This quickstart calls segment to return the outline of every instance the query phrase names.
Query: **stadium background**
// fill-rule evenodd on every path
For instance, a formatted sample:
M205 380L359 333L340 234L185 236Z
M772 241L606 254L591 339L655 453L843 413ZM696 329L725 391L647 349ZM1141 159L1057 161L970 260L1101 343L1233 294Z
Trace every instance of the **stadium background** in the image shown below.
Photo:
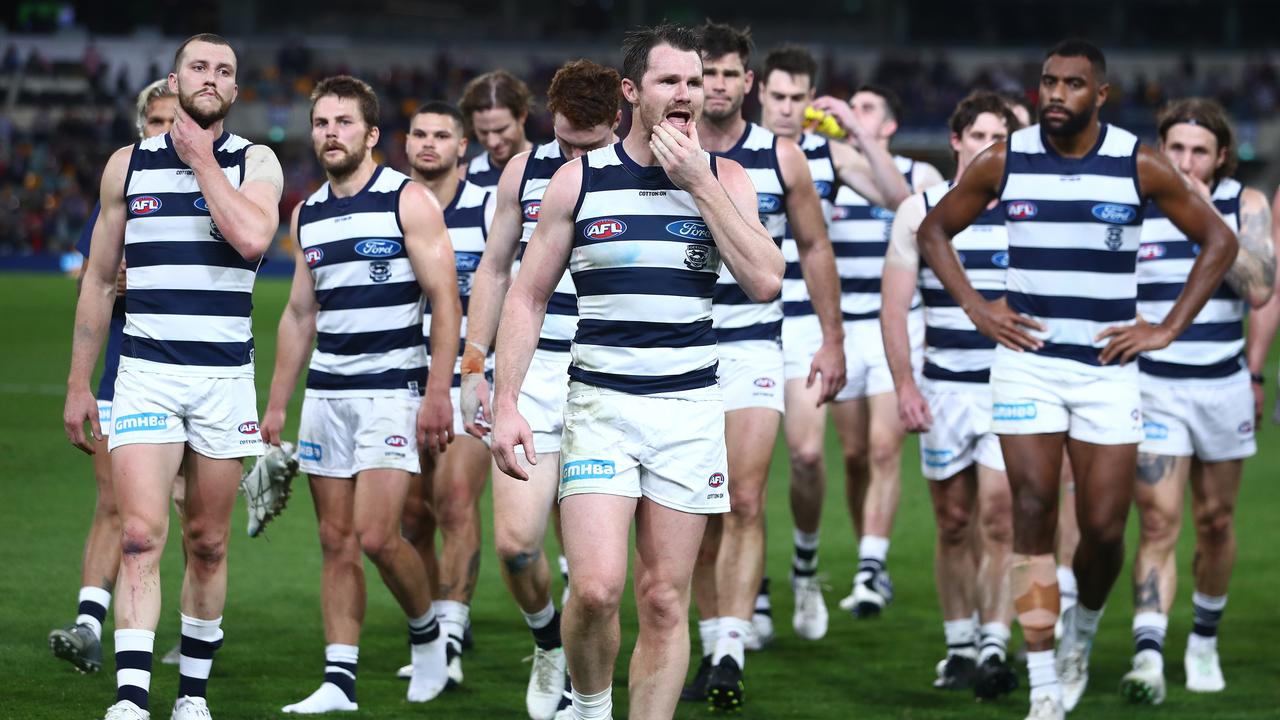
M1270 0L1167 0L1047 2L1040 0L813 0L802 5L709 1L688 5L660 0L549 0L542 3L369 0L358 5L323 0L92 3L36 0L0 9L0 310L6 343L0 364L0 664L0 718L90 717L110 702L112 672L83 678L49 656L43 636L72 617L83 540L93 502L90 462L67 446L59 424L75 286L58 272L75 264L69 252L96 198L100 166L111 150L134 140L133 97L145 83L166 73L180 38L201 30L225 33L238 48L240 97L230 116L231 129L275 147L286 169L282 216L323 180L307 142L307 96L317 79L348 71L373 83L383 101L381 159L402 168L406 116L424 99L457 100L468 78L497 66L513 70L540 96L559 63L579 56L617 65L620 34L632 24L667 19L695 23L706 17L754 26L759 54L783 41L806 43L820 59L819 92L845 97L864 80L885 83L900 92L907 110L893 150L952 169L943 124L957 98L978 87L1034 93L1042 49L1063 35L1082 34L1101 44L1108 55L1113 92L1102 116L1151 139L1155 111L1169 98L1203 94L1221 100L1236 121L1242 179L1271 196L1280 180L1280 58L1273 46L1278 11ZM903 502L891 553L898 599L882 621L858 624L835 609L856 564L833 437L820 569L828 577L832 632L819 644L801 642L789 631L787 471L783 447L774 456L768 533L779 641L752 659L748 717L1021 717L1024 691L1001 703L976 707L968 696L940 694L929 687L934 661L944 653L931 572L933 524L912 438L904 451ZM225 646L216 663L210 701L219 718L278 717L277 709L310 691L320 671L319 554L305 482L299 482L289 510L257 541L243 537L243 510L236 513ZM1274 481L1280 453L1276 426L1263 422L1259 456L1248 463L1237 517L1240 552L1223 632L1224 696L1194 697L1181 689L1180 653L1190 622L1190 545L1185 532L1179 555L1182 578L1170 628L1170 698L1154 713L1169 717L1275 717L1279 658L1274 618L1280 575L1270 555L1280 538L1270 513L1280 500ZM402 620L381 583L372 581L360 672L361 717L467 717L479 712L517 718L527 672L528 635L500 581L488 532L473 616L478 646L466 659L467 683L424 708L408 706L392 673L405 657ZM1130 658L1128 574L1117 583L1095 651L1092 684L1077 717L1132 717L1114 689ZM260 399L265 397L287 280L266 277L254 292ZM171 542L164 566L166 601L157 648L174 642L181 561ZM527 124L531 140L550 138L550 118L537 104ZM177 671L161 668L152 684L158 698L172 698ZM288 273L287 244L282 237L265 274ZM634 640L634 609L623 617L624 655ZM620 661L616 679L625 708L625 663ZM703 708L682 706L679 717L702 717ZM1268 394L1274 394L1275 363L1270 364Z

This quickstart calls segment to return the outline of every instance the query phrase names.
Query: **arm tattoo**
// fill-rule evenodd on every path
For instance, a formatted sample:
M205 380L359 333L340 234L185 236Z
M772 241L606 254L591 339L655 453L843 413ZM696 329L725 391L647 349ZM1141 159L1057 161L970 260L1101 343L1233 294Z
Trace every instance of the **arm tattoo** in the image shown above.
M1251 288L1274 286L1276 275L1276 264L1275 249L1271 235L1271 218L1270 209L1264 205L1249 211L1242 210L1240 214L1240 228L1238 234L1239 252L1235 261L1224 280L1240 295L1247 296Z
M1160 455L1149 453L1139 453L1137 468L1137 478L1146 485L1153 486L1157 484L1170 473L1175 459L1170 456Z
M1159 587L1159 577L1156 569L1152 568L1143 582L1135 585L1134 590L1134 611L1147 610L1160 611L1161 607Z

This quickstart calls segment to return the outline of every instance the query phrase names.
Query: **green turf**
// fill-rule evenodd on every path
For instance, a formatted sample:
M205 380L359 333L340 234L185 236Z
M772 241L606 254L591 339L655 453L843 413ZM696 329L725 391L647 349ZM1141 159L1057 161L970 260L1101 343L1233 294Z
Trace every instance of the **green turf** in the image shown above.
M60 420L73 310L73 284L54 275L0 275L0 317L4 318L6 348L0 358L0 489L0 718L96 718L115 699L110 644L105 672L83 677L49 655L46 633L74 618L82 547L95 493L89 461L65 441ZM933 665L944 651L931 571L933 524L913 440L907 441L901 510L889 557L898 598L881 620L856 622L835 607L847 590L856 555L838 473L834 472L824 519L821 571L830 579L831 632L819 643L798 640L790 630L791 600L786 581L791 548L784 453L775 453L769 522L769 560L779 638L771 648L748 658L746 718L1022 718L1026 711L1026 689L1000 702L978 705L967 695L932 690ZM1117 586L1094 651L1091 688L1073 717L1276 717L1276 613L1280 574L1269 551L1280 539L1272 514L1280 497L1275 481L1280 433L1270 424L1259 434L1260 455L1248 463L1238 512L1240 552L1220 645L1229 690L1218 696L1195 696L1185 691L1180 660L1190 623L1188 532L1180 546L1181 585L1169 628L1167 701L1160 709L1130 707L1116 691L1131 654L1128 567ZM310 693L320 681L323 643L318 593L320 556L306 483L299 483L288 511L269 528L267 539L247 539L242 506L235 511L224 649L219 652L210 686L212 707L218 719L279 717L278 708ZM480 580L472 615L477 647L465 657L466 685L425 706L409 706L393 673L407 658L404 619L370 567L368 612L361 653L358 718L522 718L531 639L498 576L491 535L487 531ZM259 399L264 401L273 357L275 323L287 295L287 282L265 279L257 284L255 318L259 363ZM177 640L176 601L182 562L171 542L163 565L164 611L156 646L161 654ZM622 613L623 651L615 675L615 708L626 715L626 657L635 638L635 608L629 596ZM156 717L165 717L176 690L177 669L158 664L152 686ZM682 705L676 716L695 719L706 714L702 707ZM829 439L828 459L839 458L834 439ZM296 397L289 428L297 428ZM483 516L492 518L487 496Z

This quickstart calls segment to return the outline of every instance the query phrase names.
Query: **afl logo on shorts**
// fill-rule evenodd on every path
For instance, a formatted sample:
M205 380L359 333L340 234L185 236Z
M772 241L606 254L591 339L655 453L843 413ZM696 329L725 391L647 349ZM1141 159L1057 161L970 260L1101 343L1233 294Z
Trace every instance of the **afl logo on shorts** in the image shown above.
M775 387L776 382L772 379L767 377L761 377L754 380L753 384L757 387L766 389Z
M241 434L248 435L258 434L259 430L259 423L256 421L246 421L239 425L238 430Z
M1245 421L1240 424L1237 429L1239 434L1244 435L1250 435L1253 431L1253 425L1251 421Z
M193 203L194 207L202 212L209 212L209 207L205 199L202 196L195 199Z
M304 251L304 260L308 266L313 268L324 258L324 253L322 249L314 246L313 248L309 248Z
M132 200L129 207L131 214L138 216L143 216L152 214L160 210L162 206L160 199L154 196L147 195L138 197Z
M715 472L709 477L708 484L710 487L715 488L721 487L725 482L725 475L719 472Z
M408 445L408 441L406 437L399 435L393 435L387 437L384 441L387 446L394 447L405 447Z
M1006 214L1008 219L1013 220L1028 220L1034 218L1038 212L1038 207L1034 202L1028 201L1013 201L1006 204Z
M626 233L627 225L622 221L617 219L607 218L594 221L585 227L584 234L587 239L594 240L608 240Z
M539 219L540 211L540 201L535 200L524 203L523 208L523 216L525 220L535 222Z

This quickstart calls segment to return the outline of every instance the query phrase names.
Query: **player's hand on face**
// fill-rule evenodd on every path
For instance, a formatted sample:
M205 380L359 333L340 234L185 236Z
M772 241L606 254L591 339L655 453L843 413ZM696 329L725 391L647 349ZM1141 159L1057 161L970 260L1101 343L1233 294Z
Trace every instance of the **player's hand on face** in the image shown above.
M499 469L507 475L526 482L530 476L520 465L515 450L515 446L521 446L530 464L536 465L538 460L534 446L531 428L523 417L514 406L506 409L499 408L495 416L491 451Z
M93 442L102 440L103 436L99 420L96 397L87 389L67 393L64 409L64 429L69 440L75 447L90 455L95 453ZM89 424L91 431L90 435L85 435L85 422Z
M482 373L463 373L461 379L460 398L461 412L466 432L475 437L483 439L491 430L493 420L490 405L490 386Z
M817 378L821 376L821 393L817 404L820 406L833 400L846 383L846 361L844 352L843 343L833 342L824 342L815 354L811 364L810 370L806 383L806 387L812 387Z
M1042 341L1030 335L1029 330L1044 331L1044 326L1034 319L1016 312L1008 307L1005 297L996 300L980 302L968 314L979 332L998 343L1016 351L1037 350L1044 345Z
M1124 365L1134 359L1138 354L1160 349L1166 347L1174 338L1171 332L1161 324L1149 324L1139 316L1133 325L1108 327L1097 335L1095 342L1111 338L1099 355L1099 360L1104 366L1115 362Z
M1184 173L1183 178L1192 189L1207 202L1211 202L1212 192L1208 185L1199 178L1189 174Z
M678 130L666 120L653 127L650 146L656 158L673 183L684 190L691 191L700 184L709 180L714 181L709 164L704 157L697 134L696 125L690 125L688 136Z
M285 409L268 406L261 419L260 424L261 437L265 444L273 446L281 446L281 435L285 424L286 416Z
M443 453L454 438L452 405L448 390L441 392L428 391L420 403L417 419L418 445L421 451Z
M174 121L170 130L170 135L175 151L183 162L192 168L201 160L213 160L213 143L217 138L211 130L202 127L179 106L175 111Z
M926 432L930 429L933 420L929 406L914 381L905 384L897 390L897 394L900 418L906 431L911 432Z

